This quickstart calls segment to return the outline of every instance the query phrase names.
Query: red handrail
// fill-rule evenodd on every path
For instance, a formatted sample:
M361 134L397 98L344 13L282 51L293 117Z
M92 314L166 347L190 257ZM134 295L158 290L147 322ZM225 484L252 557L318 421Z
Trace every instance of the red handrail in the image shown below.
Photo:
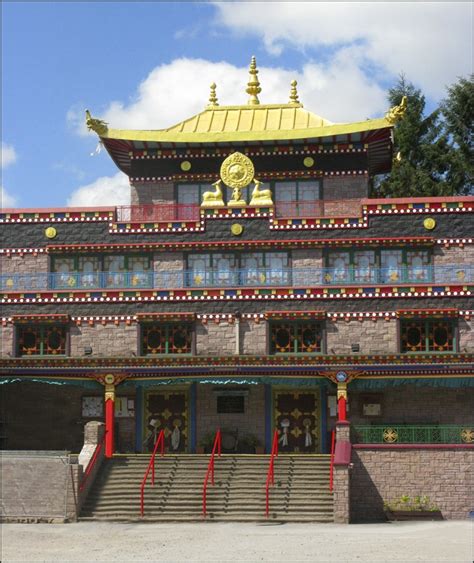
M269 495L270 483L273 487L274 483L274 461L278 454L278 431L279 430L275 429L273 437L272 447L269 465L266 482L266 517L269 518Z
M214 486L214 475L215 455L217 450L219 458L221 455L221 430L218 428L215 438L210 460L208 466L206 474L203 485L203 516L206 517L207 513L207 486L210 475L211 477L211 482Z
M82 492L85 486L90 474L96 463L101 450L103 448L107 431L105 431L103 436L100 442L96 446L93 454L85 471L82 479L80 484L79 491Z
M334 466L335 444L335 432L333 429L331 436L331 447L330 468L330 473L329 490L333 492L333 482Z
M164 430L161 430L157 438L151 458L144 475L143 479L141 483L141 496L140 500L141 514L142 518L144 515L144 490L150 470L152 471L152 486L154 486L155 480L155 459L158 448L161 443L161 449L160 454L162 458L164 454Z

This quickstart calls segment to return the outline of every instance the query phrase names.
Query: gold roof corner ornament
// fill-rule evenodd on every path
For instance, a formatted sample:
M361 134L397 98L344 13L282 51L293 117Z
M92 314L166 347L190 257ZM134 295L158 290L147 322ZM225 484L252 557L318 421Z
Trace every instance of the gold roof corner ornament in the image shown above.
M219 106L218 99L216 93L216 84L213 82L210 86L210 91L208 108Z
M261 91L260 83L257 76L258 72L259 72L256 65L256 60L255 56L252 56L250 65L249 70L249 80L246 91L249 94L248 105L259 105L260 103L258 95Z
M407 107L407 96L403 96L403 97L399 105L397 105L389 109L384 118L391 124L395 124L403 118L405 114Z
M289 103L295 105L301 105L299 100L298 98L297 85L297 81L292 79L291 83L291 87L289 99Z
M92 117L89 111L86 108L86 125L89 131L94 131L100 136L105 135L108 130L108 125L105 121Z

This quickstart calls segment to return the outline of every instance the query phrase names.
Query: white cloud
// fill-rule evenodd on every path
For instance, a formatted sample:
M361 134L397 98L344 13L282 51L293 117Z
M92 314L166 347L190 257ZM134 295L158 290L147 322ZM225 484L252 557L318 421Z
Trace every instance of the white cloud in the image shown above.
M128 177L120 171L113 176L107 176L101 177L89 184L80 187L74 191L68 199L67 205L71 207L92 207L105 206L126 205L130 204L130 189Z
M472 72L472 4L467 2L273 2L214 2L217 13L217 22L240 36L247 34L259 36L270 53L278 56L287 44L300 49L328 47L336 50L350 45L360 47L369 61L381 67L392 77L404 72L411 81L421 86L426 93L436 99L445 95L445 86L454 83L459 76L465 76Z
M16 207L17 203L17 199L12 195L2 186L0 186L0 198L1 208L11 208Z
M17 158L16 152L13 146L2 142L1 151L1 167L4 168L16 162Z
M113 128L134 129L156 129L169 127L203 110L208 102L210 82L216 82L220 105L246 104L248 96L245 91L248 79L248 67L238 67L226 62L212 62L201 59L181 58L154 68L138 87L137 92L132 102L128 104L120 101L112 101L104 112L94 112ZM300 98L306 108L332 121L352 121L363 120L370 116L383 115L387 108L386 92L361 70L361 49L341 49L328 65L312 63L305 64L300 72L277 67L259 67L259 77L263 91L259 96L261 103L284 103L288 101L291 79L297 79ZM68 119L73 122L77 119L79 135L83 133L82 119L71 110Z

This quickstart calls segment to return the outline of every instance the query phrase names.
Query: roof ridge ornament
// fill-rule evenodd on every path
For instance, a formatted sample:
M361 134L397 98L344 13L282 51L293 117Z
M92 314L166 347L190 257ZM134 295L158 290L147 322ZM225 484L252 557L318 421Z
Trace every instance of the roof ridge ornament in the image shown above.
M210 108L214 107L219 106L218 99L216 93L216 85L213 81L213 83L211 83L210 88L209 103L207 107Z
M91 115L90 111L87 108L85 112L86 116L86 125L89 131L95 131L100 137L106 134L108 130L108 123L100 119L94 118Z
M298 98L297 84L297 80L292 80L291 83L291 87L289 99L289 103L295 105L300 105L300 102Z
M256 65L256 57L252 56L250 65L249 70L249 80L247 86L246 92L249 94L248 105L259 105L260 103L258 95L261 91L260 83L257 76L258 72L259 72Z

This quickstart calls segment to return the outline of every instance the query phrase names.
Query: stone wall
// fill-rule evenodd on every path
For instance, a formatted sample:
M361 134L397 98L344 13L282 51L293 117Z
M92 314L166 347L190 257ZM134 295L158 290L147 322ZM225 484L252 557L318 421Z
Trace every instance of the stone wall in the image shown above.
M229 413L221 414L217 414L217 395L216 390L225 388L204 384L197 385L197 396L196 407L198 415L196 433L198 446L205 436L215 434L217 427L223 430L238 431L239 436L250 434L257 437L263 447L265 443L265 387L262 385L239 386L239 390L245 389L248 393L244 400L244 413L240 414L233 414Z
M399 498L403 495L416 496L426 495L441 509L444 519L466 519L474 505L474 449L428 449L419 446L407 449L394 448L384 449L360 449L355 445L352 454L353 466L350 483L351 522L356 522L384 520L383 503Z
M212 321L205 324L196 323L196 355L203 355L226 356L235 354L236 350L236 327L235 323L221 322L217 324Z
M27 253L23 255L18 255L18 254L6 256L2 255L0 258L0 275L21 274L27 274L44 272L48 272L49 256L45 253L40 253L35 255L32 253Z
M316 271L312 274L304 270L321 270L324 266L322 249L318 249L296 249L292 250L291 254L293 273L293 277L292 281L294 286L304 286L308 284L308 279L310 278L314 280L321 279Z
M377 320L325 321L326 336L323 348L327 354L358 354L362 355L375 354L399 354L398 322L394 319L390 320L379 319ZM139 337L139 325L133 321L130 325L121 322L116 325L111 323L103 324L99 321L90 326L86 321L79 325L70 323L69 340L69 356L85 356L85 350L90 347L93 352L87 356L98 357L128 357L140 354ZM196 355L236 355L236 323L221 322L217 324L211 320L205 325L198 320L194 322L195 332ZM245 319L240 322L240 333L239 354L264 355L268 353L268 323L262 320L258 323ZM474 352L474 334L473 321L462 318L458 319L459 352L470 353ZM14 343L14 325L1 326L2 341L1 346L1 357L11 357L15 356ZM359 352L352 352L352 344L359 345ZM182 308L187 311L187 307Z
M258 323L251 321L240 321L240 353L246 355L266 355L268 352L268 334L267 336L268 326L267 322L261 321Z
M349 383L348 390L348 418L353 425L382 424L388 423L399 424L449 424L474 426L474 417L473 410L474 394L471 388L461 389L422 387L407 385L387 388L383 390L366 391L352 389ZM381 401L382 407L381 417L367 417L362 414L362 402L369 400L371 396L375 402ZM331 416L328 409L328 428L333 428L337 416Z
M463 353L474 353L474 321L460 318L458 322L459 332L459 351Z
M0 357L9 357L15 355L14 346L14 329L13 325L8 325L4 326L0 326Z
M184 287L183 272L186 268L184 261L184 256L182 252L160 252L153 255L153 263L155 279L155 287L160 288L175 288Z
M1 408L4 425L4 433L6 437L4 448L10 450L67 450L77 454L81 449L84 441L84 425L92 419L82 417L82 396L103 396L103 388L97 384L97 388L86 388L74 385L51 385L44 383L21 382L2 385ZM116 418L116 433L117 451L135 451L135 418ZM136 389L117 386L117 396L134 397ZM102 416L97 420L103 420Z
M131 205L148 205L164 203L175 204L175 199L174 184L171 182L158 182L160 183L148 184L141 184L131 185Z
M82 467L65 455L29 452L22 453L16 452L8 453L3 451L0 460L0 470L2 477L1 517L3 521L38 522L53 522L76 521L79 506L78 484L82 476Z
M123 323L118 325L110 324L103 325L98 322L91 326L84 323L80 325L71 325L70 332L70 352L71 356L84 356L84 349L88 347L92 347L92 352L91 356L118 356L125 357L138 354L138 324L127 325Z
M474 263L474 245L467 245L463 247L453 246L448 248L441 246L434 247L433 256L433 262L434 266L457 265L467 265L472 267Z
M323 182L323 200L337 200L360 199L368 197L368 176L355 176L353 177L347 176L341 177L333 177L325 178Z
M393 354L398 352L397 323L395 320L388 321L381 319L376 321L366 320L361 322L357 320L352 321L326 322L326 348L328 354L351 354L351 344L358 344L360 348L358 353L363 354Z

